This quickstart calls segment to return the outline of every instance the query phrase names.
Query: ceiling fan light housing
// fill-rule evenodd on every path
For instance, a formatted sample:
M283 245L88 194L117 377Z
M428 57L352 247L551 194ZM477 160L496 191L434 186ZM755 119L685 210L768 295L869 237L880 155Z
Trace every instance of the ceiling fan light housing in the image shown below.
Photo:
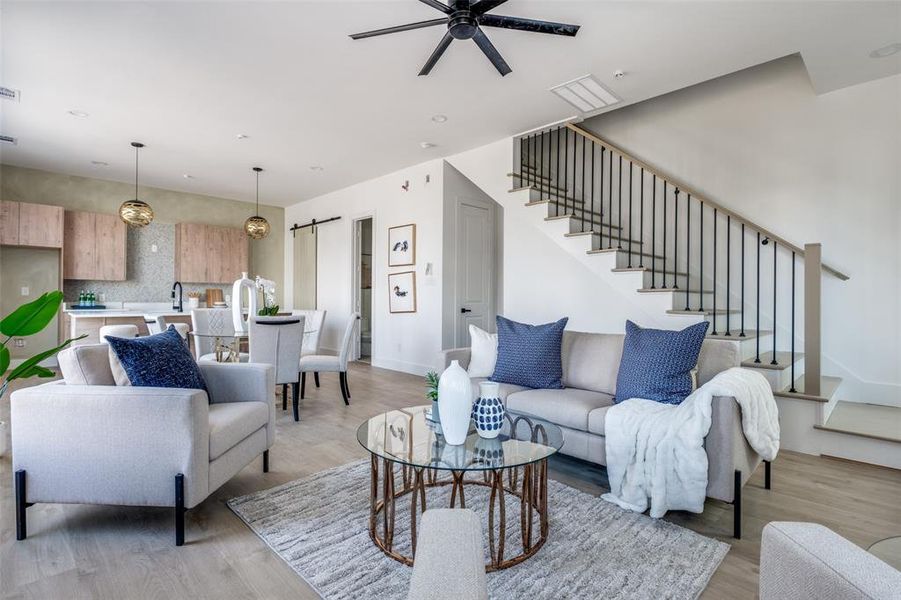
M267 237L271 229L270 225L264 217L255 214L247 219L244 224L244 230L247 236L253 239L258 240Z
M131 227L136 228L145 227L153 221L154 213L149 204L138 199L128 200L122 203L119 209L119 215L121 220Z

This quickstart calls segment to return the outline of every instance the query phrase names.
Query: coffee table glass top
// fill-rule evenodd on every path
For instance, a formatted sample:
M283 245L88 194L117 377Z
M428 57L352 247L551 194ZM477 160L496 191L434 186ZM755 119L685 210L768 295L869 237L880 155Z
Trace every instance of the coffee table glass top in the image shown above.
M357 432L358 442L371 453L382 458L408 466L458 471L481 471L521 466L548 458L562 447L564 440L563 433L558 426L539 418L510 411L500 434L494 439L482 439L472 425L464 445L447 445L438 425L426 419L425 412L428 406L418 406L391 411L372 417L360 425Z

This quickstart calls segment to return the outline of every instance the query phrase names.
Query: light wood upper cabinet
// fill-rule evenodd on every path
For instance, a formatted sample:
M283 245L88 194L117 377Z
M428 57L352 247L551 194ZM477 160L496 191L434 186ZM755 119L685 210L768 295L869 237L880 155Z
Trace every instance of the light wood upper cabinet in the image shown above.
M248 271L249 259L248 241L242 229L187 223L176 224L175 271L176 279L183 282L229 284L241 277L242 271Z
M126 279L126 255L127 229L125 224L115 215L75 211L65 211L64 279L121 281Z
M63 207L48 205L5 201L0 204L0 243L10 245L43 247L48 248L59 248L63 247L64 211Z

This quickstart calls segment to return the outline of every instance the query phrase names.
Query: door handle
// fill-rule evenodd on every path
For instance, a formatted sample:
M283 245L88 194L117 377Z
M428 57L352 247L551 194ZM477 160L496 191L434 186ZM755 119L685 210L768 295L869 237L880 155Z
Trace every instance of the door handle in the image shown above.
M472 312L472 310L464 307L460 309L461 314Z

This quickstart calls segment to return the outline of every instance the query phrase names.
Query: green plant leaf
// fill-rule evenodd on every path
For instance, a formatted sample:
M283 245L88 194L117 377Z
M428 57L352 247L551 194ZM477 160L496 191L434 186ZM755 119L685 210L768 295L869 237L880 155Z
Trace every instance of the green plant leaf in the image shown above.
M59 290L45 293L33 302L27 303L19 307L9 315L0 321L0 333L10 337L35 335L47 326L57 313L63 298L63 293Z
M55 375L54 371L45 367L38 365L34 365L26 372L21 374L18 378L22 379L36 376L43 378L54 377Z
M40 371L36 371L32 368L38 365L39 362L55 354L66 347L72 342L85 338L88 334L84 334L76 338L68 339L58 346L40 353L26 360L13 370L7 378L7 382L16 379L34 376L35 375L44 376L46 375L39 375Z
M10 364L10 352L6 346L0 346L0 376L5 373Z

